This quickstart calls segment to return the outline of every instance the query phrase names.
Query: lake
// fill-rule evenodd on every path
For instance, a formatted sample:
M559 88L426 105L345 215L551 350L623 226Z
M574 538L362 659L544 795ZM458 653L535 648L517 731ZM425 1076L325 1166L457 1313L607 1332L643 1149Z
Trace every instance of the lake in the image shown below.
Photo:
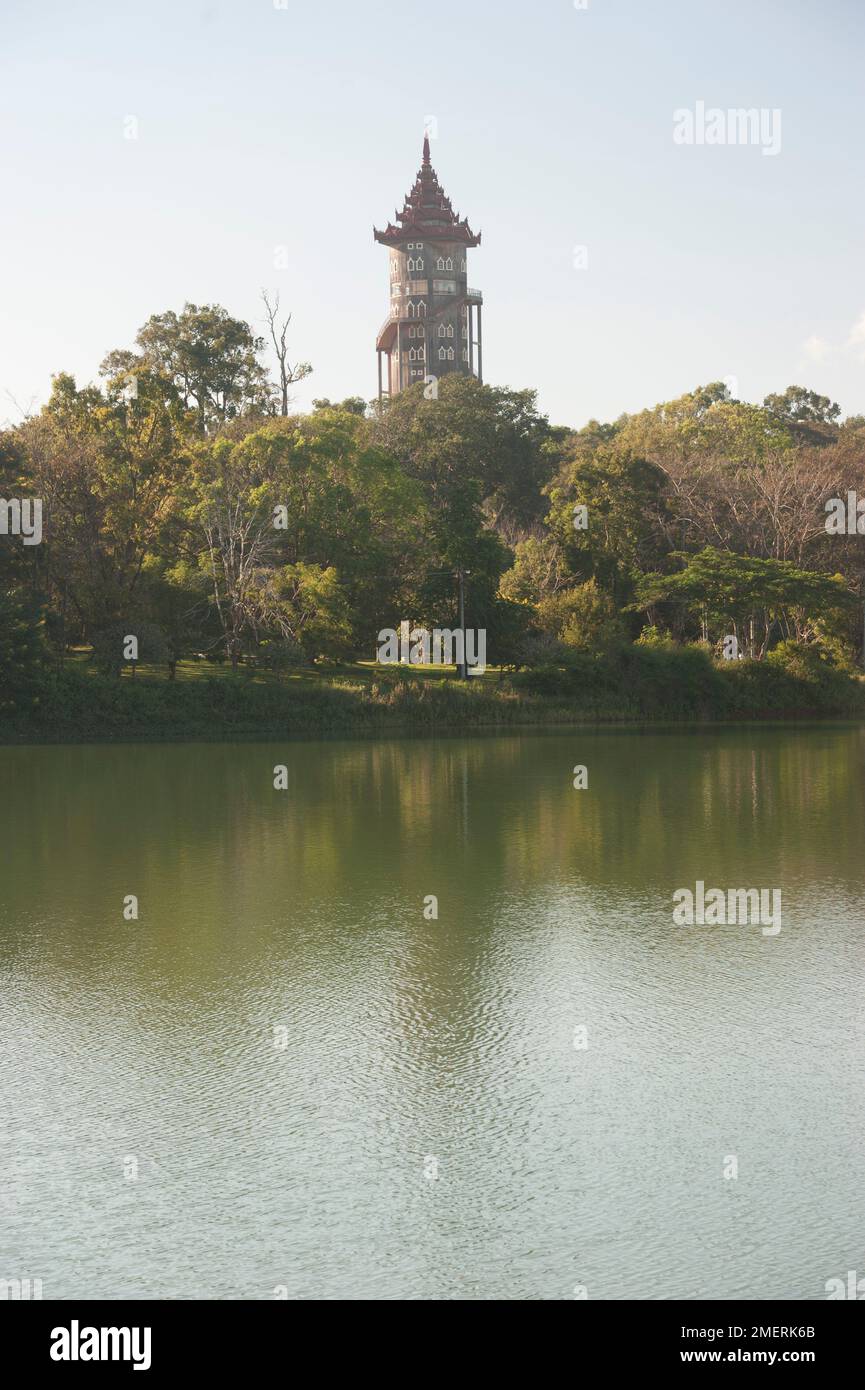
M865 1268L865 1191L859 1173L865 1117L865 1024L863 1020L865 729L848 725L680 731L595 730L391 741L0 748L0 1038L0 1278L42 1279L43 1298L424 1299L824 1299L826 1280ZM781 890L782 931L768 936L757 924L675 926L673 893L697 885ZM575 789L575 766L587 767L588 786ZM278 765L287 767L286 789L273 788Z

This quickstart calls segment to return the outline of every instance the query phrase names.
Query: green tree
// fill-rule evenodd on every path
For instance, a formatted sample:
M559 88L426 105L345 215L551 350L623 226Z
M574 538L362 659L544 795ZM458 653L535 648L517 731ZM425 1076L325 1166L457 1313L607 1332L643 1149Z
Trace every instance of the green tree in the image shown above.
M619 608L631 598L637 575L660 564L667 548L664 535L666 512L664 471L642 457L632 454L618 439L601 445L588 455L580 448L572 461L566 462L549 490L550 504L549 526L572 577L584 581L593 578L612 595Z
M40 581L58 619L60 644L75 638L89 640L94 633L138 611L143 571L176 504L177 488L190 460L183 408L171 383L143 368L137 369L135 395L125 395L119 381L108 382L104 392L93 386L78 389L72 376L61 374L54 379L51 398L40 414L22 425L18 436L27 456L32 489L44 501L45 537L39 549Z
M836 425L841 416L841 408L828 398L801 386L790 386L781 394L770 394L763 400L764 407L777 418L785 422L804 423L816 423L826 425Z
M537 413L536 392L509 390L482 385L473 377L451 374L438 383L436 398L429 398L420 384L398 394L376 422L375 437L401 464L409 475L423 482L435 511L447 513L451 523L458 508L470 508L472 524L481 524L476 513L484 503L486 519L491 526L506 524L528 527L540 519L545 510L540 490L554 470L555 460L550 451L551 431L546 418Z
M258 358L265 348L264 339L254 334L249 324L230 315L222 306L186 304L179 315L173 309L151 317L137 334L138 356L123 350L109 353L102 365L103 374L112 377L137 372L142 366L171 380L185 408L195 410L199 433L203 434L240 415L271 413L275 408L275 390Z
M625 639L624 627L611 597L594 578L572 589L547 596L538 605L538 625L541 631L557 639L567 647L588 653L601 654L612 650Z
M19 592L0 582L0 719L9 719L29 713L38 703L46 666L45 651L40 626L38 613Z
M317 411L340 411L362 417L367 415L368 405L364 398L359 396L351 396L340 402L334 403L327 398L313 399L313 408Z
M556 593L568 584L569 576L562 552L555 537L551 535L529 537L518 543L514 550L514 564L501 576L500 591L502 598L515 602L536 604L546 597Z
M341 584L336 569L301 563L277 568L270 577L269 584L274 604L275 623L283 640L288 640L300 648L309 660L324 657L337 659L351 654L352 628L347 594Z
M739 555L709 547L694 555L676 554L670 557L684 565L680 572L671 575L651 574L640 580L635 606L653 618L656 605L664 601L680 604L702 624L704 638L718 639L729 634L737 637L742 651L762 660L774 639L814 640L820 627L857 603L842 578L803 570L786 561Z

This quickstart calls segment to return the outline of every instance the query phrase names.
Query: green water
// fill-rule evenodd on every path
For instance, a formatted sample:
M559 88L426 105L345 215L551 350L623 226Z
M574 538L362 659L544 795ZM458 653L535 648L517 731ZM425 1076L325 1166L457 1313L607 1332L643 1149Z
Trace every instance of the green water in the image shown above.
M0 1278L42 1279L44 1298L472 1298L629 1298L823 1298L827 1279L865 1268L865 1193L860 1176L865 1097L863 826L865 730L821 727L688 733L586 732L413 741L0 749ZM671 895L696 883L782 889L783 930L768 938L757 925L674 927ZM274 765L288 765L288 790L273 790ZM139 920L123 920L124 898L138 896ZM588 789L573 789L575 764L588 766ZM438 920L423 915L428 896L438 897Z

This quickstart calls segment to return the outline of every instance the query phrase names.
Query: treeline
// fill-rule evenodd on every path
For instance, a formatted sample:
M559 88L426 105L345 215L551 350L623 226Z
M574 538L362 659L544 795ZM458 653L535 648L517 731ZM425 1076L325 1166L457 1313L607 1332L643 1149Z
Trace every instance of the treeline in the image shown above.
M114 351L105 359L101 384L83 386L61 373L42 412L0 435L0 497L42 499L42 543L26 547L15 535L0 536L0 676L6 713L37 697L44 673L61 667L71 648L89 647L93 665L108 677L122 671L124 637L136 634L140 662L161 663L170 678L188 656L275 671L374 657L378 632L406 620L425 628L457 626L457 572L466 573L466 624L486 630L489 663L537 672L539 681L615 658L633 644L672 649L695 642L711 653L853 668L861 652L863 559L862 535L828 533L826 504L853 491L865 498L865 417L847 418L827 399L797 386L755 405L735 400L717 383L665 405L576 431L551 425L537 410L535 392L493 388L459 376L409 389L381 410L357 398L292 416L288 388L311 368L288 362L285 321L269 320L279 369L273 382L260 364L263 341L217 306L187 306L182 314L155 315L140 332L135 351Z

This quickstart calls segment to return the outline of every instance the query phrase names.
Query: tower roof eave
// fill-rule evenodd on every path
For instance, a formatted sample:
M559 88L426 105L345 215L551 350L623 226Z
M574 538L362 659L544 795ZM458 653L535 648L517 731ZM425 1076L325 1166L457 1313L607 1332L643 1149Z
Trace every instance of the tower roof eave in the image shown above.
M431 164L429 138L425 137L423 151L423 161L412 190L405 199L402 211L397 211L395 215L398 226L391 222L383 233L374 228L374 239L392 247L412 237L420 237L431 240L458 241L471 248L480 244L482 235L473 233L467 220L454 213L451 201L445 193Z
M421 222L398 227L391 224L383 231L373 228L375 241L392 247L398 247L402 242L415 238L423 238L430 241L456 241L462 243L468 248L480 246L482 239L482 233L473 233L467 224L457 223L451 226L429 225Z

